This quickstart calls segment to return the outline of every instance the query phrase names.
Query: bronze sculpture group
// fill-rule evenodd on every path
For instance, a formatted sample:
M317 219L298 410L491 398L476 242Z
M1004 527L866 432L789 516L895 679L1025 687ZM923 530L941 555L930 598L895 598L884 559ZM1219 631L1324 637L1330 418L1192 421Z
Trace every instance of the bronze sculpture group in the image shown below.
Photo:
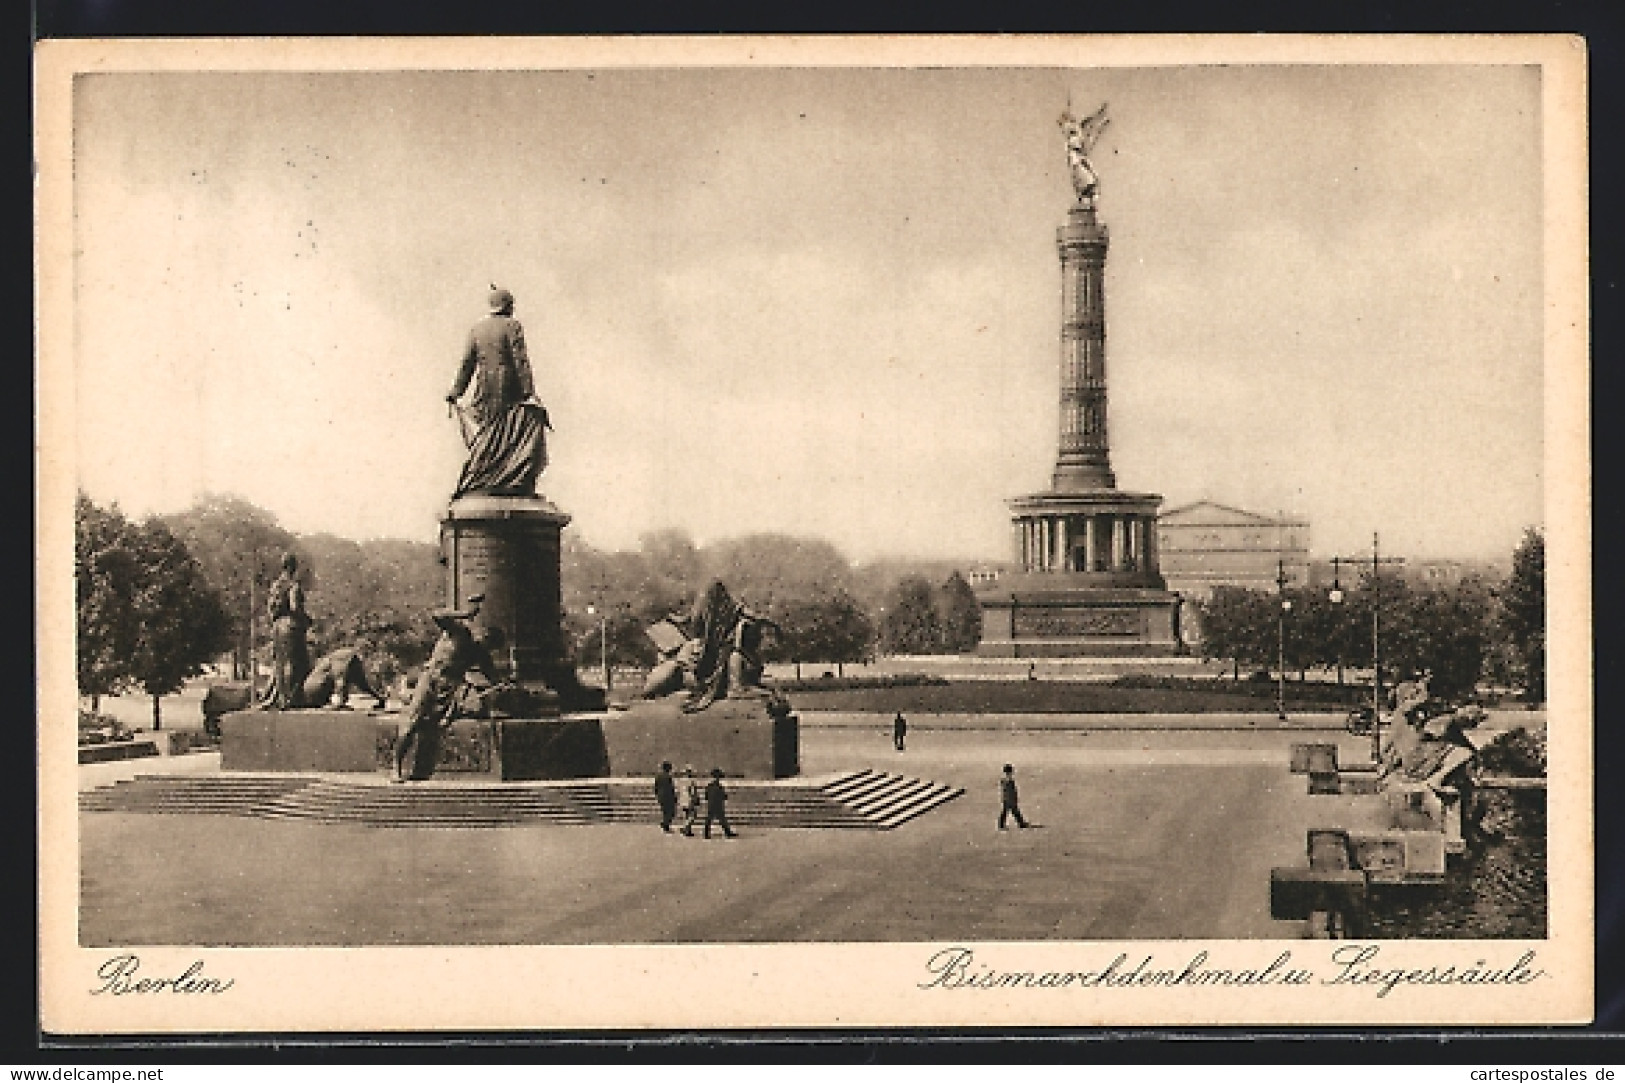
M772 621L751 614L735 600L721 581L713 581L698 597L686 618L671 617L650 631L660 651L661 661L650 671L641 696L645 699L657 699L687 691L681 710L688 714L703 710L715 702L727 698L766 697L770 714L788 713L788 704L761 686L764 665L761 654L765 636L778 628ZM659 630L676 628L683 638L661 638Z
M538 399L522 326L513 316L514 298L509 291L494 286L488 297L488 314L474 325L446 403L459 419L467 455L452 496L534 496L537 480L547 464L546 431L551 427L546 409ZM503 691L523 693L505 683L494 659L506 637L500 628L475 629L484 595L475 594L464 609L436 609L431 616L440 634L411 692L406 723L392 749L393 781L423 780L433 774L445 733L457 718L489 714ZM681 710L691 714L725 698L766 697L768 711L776 717L789 712L782 698L761 688L763 639L773 623L748 613L719 581L703 590L687 615L664 622L673 635L643 689L646 700L687 692ZM331 698L343 709L352 689L370 694L381 709L386 702L368 679L358 650L340 647L311 666L307 636L311 624L295 556L287 554L267 604L273 632L273 679L261 706L283 710L326 705Z
M312 621L305 607L304 589L298 578L298 559L293 553L284 554L278 579L272 585L267 602L267 615L271 624L273 657L272 680L262 700L262 706L282 710L326 706L331 701L337 709L348 709L350 692L360 692L372 697L378 709L385 705L385 698L368 678L359 649L341 645L311 664L307 635Z

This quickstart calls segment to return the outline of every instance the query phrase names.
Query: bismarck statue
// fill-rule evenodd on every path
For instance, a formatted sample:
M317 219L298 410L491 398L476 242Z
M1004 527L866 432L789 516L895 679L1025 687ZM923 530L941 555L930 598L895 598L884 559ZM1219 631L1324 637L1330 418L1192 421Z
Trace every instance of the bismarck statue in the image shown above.
M539 399L523 327L513 315L514 297L508 290L493 286L487 300L488 313L472 327L446 401L458 421L467 455L441 525L441 555L448 572L447 608L464 610L474 595L486 600L475 622L477 631L496 626L506 633L502 662L514 683L544 697L557 696L553 703L532 702L536 712L585 709L602 703L603 692L582 687L568 656L561 625L560 534L570 518L537 492L537 482L548 463L549 414Z
M522 325L513 317L514 297L509 291L493 286L488 298L489 313L472 327L456 378L445 400L458 417L468 456L451 499L473 494L534 496L537 480L547 464L546 431L550 426L548 412L537 398ZM466 407L458 403L467 394Z

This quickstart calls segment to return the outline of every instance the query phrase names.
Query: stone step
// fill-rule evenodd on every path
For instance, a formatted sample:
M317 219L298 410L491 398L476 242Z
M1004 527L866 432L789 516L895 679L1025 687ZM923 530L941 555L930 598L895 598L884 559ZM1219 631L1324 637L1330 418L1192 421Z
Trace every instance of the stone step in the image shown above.
M866 813L878 809L888 807L909 797L933 784L894 775L881 785L869 789L860 794L845 799L844 803Z
M866 769L850 777L819 787L825 792L843 801L859 795L884 784L890 775Z
M894 828L963 795L964 790L941 785L935 785L913 801L894 807L880 817L879 822L886 829Z
M273 778L220 775L176 777L142 775L80 794L81 811L165 814L220 814L380 827L481 827L526 824L585 825L603 823L652 823L659 818L658 804L644 782L628 780L575 784L419 784L400 786L305 776ZM822 785L736 786L730 790L729 821L741 826L791 828L891 829L959 795L964 791L931 782L866 769Z

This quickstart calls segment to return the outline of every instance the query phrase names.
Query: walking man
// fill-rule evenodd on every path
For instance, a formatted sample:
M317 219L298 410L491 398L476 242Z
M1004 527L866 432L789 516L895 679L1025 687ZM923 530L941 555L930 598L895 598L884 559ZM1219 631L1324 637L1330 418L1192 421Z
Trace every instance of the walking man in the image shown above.
M1014 778L1014 765L1006 764L1003 769L1003 776L1000 781L1001 807L997 828L1004 831L1007 827L1007 818L1013 814L1019 828L1026 829L1029 825L1025 820L1019 807L1017 784Z
M900 752L905 750L905 739L907 731L907 723L902 713L898 711L894 719L893 728L894 748Z
M699 816L701 795L699 785L694 775L694 768L688 764L685 768L685 793L684 808L685 824L681 830L683 834L690 837L694 836L694 826Z
M713 768L710 781L705 788L706 808L704 831L704 838L711 838L711 827L713 820L719 821L725 836L731 838L737 837L728 821L725 808L728 795L722 781L723 771L719 768Z
M671 773L673 764L668 761L661 763L659 771L654 779L654 790L661 812L661 828L663 832L670 833L672 823L677 813L677 795L675 783Z

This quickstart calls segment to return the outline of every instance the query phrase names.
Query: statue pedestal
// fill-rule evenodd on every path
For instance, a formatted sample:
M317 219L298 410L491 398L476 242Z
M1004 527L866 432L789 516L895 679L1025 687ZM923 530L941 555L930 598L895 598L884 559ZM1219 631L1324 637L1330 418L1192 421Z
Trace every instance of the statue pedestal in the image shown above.
M1167 657L1181 652L1176 626L1179 596L1173 592L1151 588L1102 586L1083 575L1007 576L978 595L984 629L976 653L986 657L1033 658L1072 657Z
M461 609L476 592L486 596L476 626L501 628L508 642L505 654L496 661L508 667L513 679L535 693L551 692L562 711L585 710L602 707L602 690L581 687L566 651L561 622L560 533L571 517L538 496L475 495L461 497L451 504L441 524L442 560L448 567L448 605Z
M393 770L393 745L407 723L404 713L310 710L253 710L228 713L221 720L221 769L226 771L388 774ZM599 718L556 718L470 719L456 721L443 737L434 777L522 781L602 777L608 773L604 737Z
M765 696L754 696L720 700L701 711L686 715L680 708L686 696L679 694L660 700L639 702L624 711L611 712L601 724L611 774L621 776L652 776L662 761L670 761L678 771L690 764L702 781L713 768L721 768L728 777L767 779L792 777L799 773L799 722L793 714L776 719L767 713Z

